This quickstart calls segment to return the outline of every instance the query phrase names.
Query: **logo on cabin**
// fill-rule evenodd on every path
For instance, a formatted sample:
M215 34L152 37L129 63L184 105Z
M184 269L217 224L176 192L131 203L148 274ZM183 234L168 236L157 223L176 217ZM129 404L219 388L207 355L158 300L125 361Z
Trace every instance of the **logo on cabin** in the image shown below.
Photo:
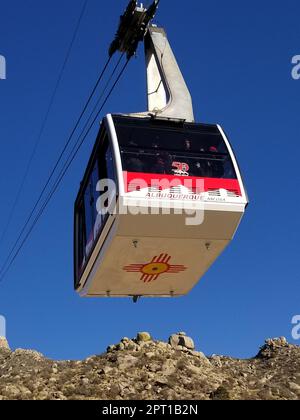
M177 162L173 162L172 166L174 175L183 176L189 176L190 167L189 166L187 163Z
M172 257L167 254L161 254L159 257L155 256L151 262L144 264L134 264L124 267L123 270L132 273L142 273L141 280L145 283L149 283L158 279L160 275L165 274L177 274L188 269L182 265L171 265L170 261Z

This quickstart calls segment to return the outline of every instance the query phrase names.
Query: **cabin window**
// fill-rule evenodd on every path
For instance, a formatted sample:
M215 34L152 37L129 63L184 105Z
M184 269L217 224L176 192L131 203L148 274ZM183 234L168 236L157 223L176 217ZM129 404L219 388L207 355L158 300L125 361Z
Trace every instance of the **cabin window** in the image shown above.
M115 180L115 170L112 150L106 137L95 153L93 160L90 164L88 171L83 182L84 186L80 194L79 203L77 210L77 235L78 240L77 259L77 278L79 279L92 252L102 230L107 218L106 214L97 213L97 202L101 194L107 191L97 191L97 185L100 180L107 179Z
M128 172L161 174L210 178L217 178L236 179L236 174L228 150L221 134L216 126L208 126L193 124L186 124L179 126L173 126L142 119L133 121L125 118L115 117L115 124L121 151L123 170Z
M82 200L79 205L78 212L77 220L78 228L78 246L77 267L77 271L80 272L81 268L84 264L86 256L85 252L86 240L85 216L84 203Z
M86 239L87 242L86 247L86 254L89 255L90 251L90 247L92 249L95 238L94 232L94 228L97 218L97 212L96 205L99 194L97 191L97 184L99 180L99 172L98 161L96 161L94 165L93 169L88 180L88 183L84 194L85 212Z

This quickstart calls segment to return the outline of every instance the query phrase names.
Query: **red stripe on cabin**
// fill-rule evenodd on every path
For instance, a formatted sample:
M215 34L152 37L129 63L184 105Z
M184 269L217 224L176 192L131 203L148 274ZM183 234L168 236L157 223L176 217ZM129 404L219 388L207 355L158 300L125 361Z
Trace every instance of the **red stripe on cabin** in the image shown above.
M128 193L136 190L134 183L144 182L148 187L155 187L155 181L160 182L164 180L170 184L172 181L172 187L177 186L184 185L185 182L188 182L187 186L189 189L191 185L195 192L196 190L197 186L199 190L199 180L203 182L202 186L200 185L200 192L205 192L222 189L233 192L240 196L242 195L241 190L239 183L237 179L204 178L185 176L177 176L161 174L135 173L131 172L123 172L125 185L125 191ZM165 189L161 184L161 190L168 189L167 185ZM130 192L129 189L130 184L133 187Z

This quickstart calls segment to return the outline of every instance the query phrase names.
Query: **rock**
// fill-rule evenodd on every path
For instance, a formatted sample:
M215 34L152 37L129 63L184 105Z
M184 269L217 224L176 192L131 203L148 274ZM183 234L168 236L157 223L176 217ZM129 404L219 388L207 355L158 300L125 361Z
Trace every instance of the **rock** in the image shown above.
M276 353L277 352L289 347L289 345L285 337L279 337L281 338L267 339L265 342L265 346L261 347L259 352L257 356L255 357L260 358L273 358Z
M47 400L49 399L49 395L48 391L44 390L45 391L41 391L38 395L37 399L42 400Z
M300 396L300 386L298 384L291 382L288 385L290 390Z
M33 351L19 350L12 352L3 346L0 352L0 400L18 399L49 400L151 400L208 400L242 400L249 399L300 400L300 347L288 344L284 338L267 340L261 351L262 356L246 360L241 360L223 356L214 356L208 359L204 354L187 347L194 347L191 339L182 333L178 333L169 338L173 345L154 340L148 341L129 340L125 337L118 345L109 346L108 353L90 357L82 361L63 361L57 362L49 360L39 353Z
M99 373L101 375L107 375L113 371L113 368L106 366L100 370Z
M188 354L192 354L191 355L196 357L201 358L208 360L206 356L205 356L203 352L193 351L192 350L188 352L190 353Z
M85 386L89 385L90 382L88 378L85 377L81 379L81 382L83 386Z
M123 343L119 343L116 348L118 351L124 351L125 349L125 345Z
M164 351L166 351L166 350L171 348L171 346L167 343L159 341L159 342L156 343L156 346L160 349Z
M2 349L9 350L10 350L10 349L7 339L4 337L0 337L0 350Z
M194 350L195 349L195 345L193 339L189 337L178 334L173 334L169 339L169 343L172 347L173 348L178 350L181 348L179 347L185 348L190 350Z
M180 345L176 346L174 344L174 350L181 351L181 352L187 350L187 348L183 346Z
M202 368L194 366L195 365L189 365L185 367L187 368L186 369L190 374L195 375L201 375L202 371L203 371Z
M177 335L172 335L169 339L169 343L171 346L173 348L177 347L179 344L179 336Z
M273 395L270 389L264 389L258 393L259 398L262 400L271 400L273 396Z
M172 359L167 359L163 364L161 369L162 373L166 376L169 376L175 373L176 371L176 362Z
M168 384L168 379L166 377L162 376L161 377L157 377L156 382L155 380L155 385L161 387L161 388L167 386Z
M285 337L282 337L278 338L265 340L267 341L265 342L266 346L273 348L278 348L287 346L287 341Z
M21 392L19 388L17 386L13 385L8 385L10 386L6 386L4 390L4 396L14 399L18 398L20 396Z
M125 346L126 350L133 351L134 351L138 350L139 346L135 343L133 341L129 341L129 342L125 344Z
M119 384L114 383L116 384L113 384L110 389L110 393L111 399L116 399L116 398L122 391L119 385Z
M108 345L107 352L108 353L112 352L116 350L116 346L114 345L110 345L109 347Z
M137 342L148 342L152 340L151 335L147 332L140 332L139 334L138 332L137 338Z
M266 377L265 377L261 379L257 382L259 385L264 385L268 383L268 381ZM241 375L245 378L247 378L247 374L245 373L244 373Z
M217 390L212 393L210 397L211 397L212 400L231 400L231 394L229 390L224 386L220 386Z
M44 357L42 353L32 350L17 349L13 352L13 356L16 357L24 357L32 359L37 362L45 360L44 359Z
M129 354L124 357L120 358L118 358L118 363L119 369L124 370L125 370L134 366L138 363L138 358L135 357Z

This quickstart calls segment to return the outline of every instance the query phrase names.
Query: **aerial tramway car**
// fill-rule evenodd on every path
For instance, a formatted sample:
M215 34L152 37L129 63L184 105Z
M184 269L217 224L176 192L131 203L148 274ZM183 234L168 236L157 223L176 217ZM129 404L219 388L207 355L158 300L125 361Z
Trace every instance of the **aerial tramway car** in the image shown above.
M193 288L233 238L243 216L248 202L239 167L230 143L221 127L217 125L195 123L191 97L163 29L148 25L146 29L145 39L148 91L148 113L121 115L109 114L104 118L75 204L75 231L74 240L75 290L83 297L150 297L171 297L185 295ZM124 34L124 25L133 33L132 26L127 22L141 22L140 16L147 16L147 10L131 1L121 22L118 34ZM112 47L121 51L127 48L118 35ZM154 2L151 11L151 16L158 2ZM129 35L126 42L132 46Z

